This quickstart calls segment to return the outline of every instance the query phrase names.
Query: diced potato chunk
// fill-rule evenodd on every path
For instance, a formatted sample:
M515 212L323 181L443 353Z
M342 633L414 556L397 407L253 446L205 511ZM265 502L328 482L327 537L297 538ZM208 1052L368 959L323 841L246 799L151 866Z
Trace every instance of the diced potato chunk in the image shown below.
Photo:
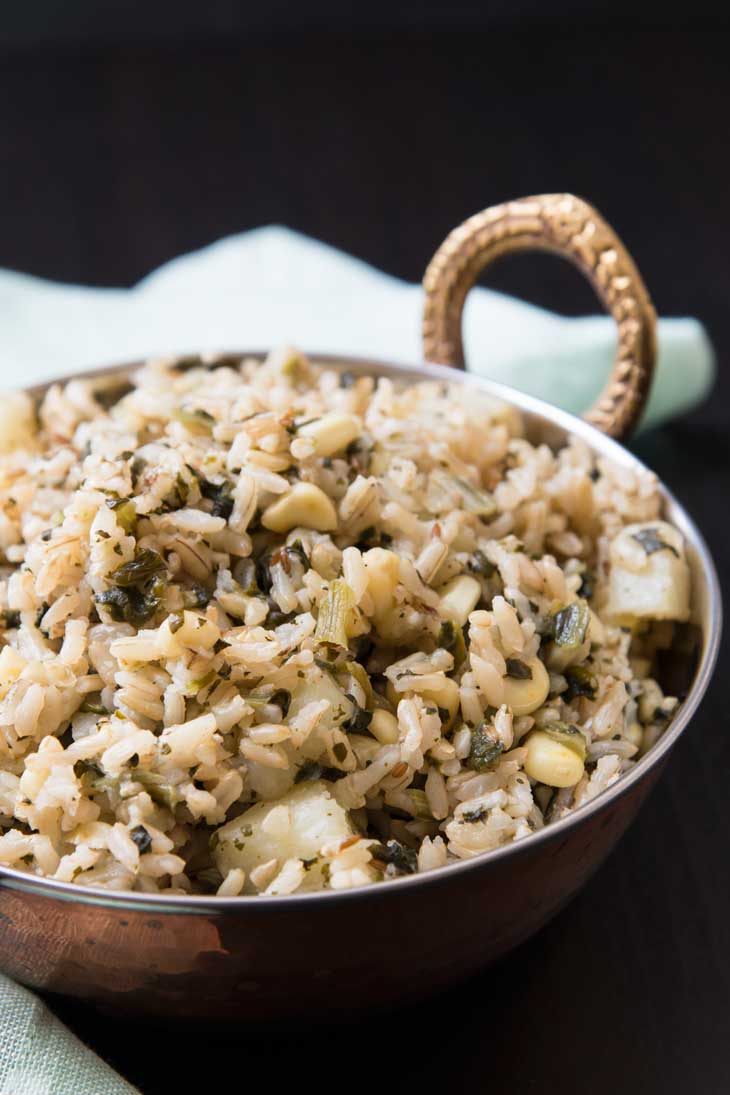
M461 628L465 625L470 614L476 607L480 600L482 591L480 583L470 575L460 575L452 579L439 589L441 600L439 611L444 618L451 619Z
M325 747L323 736L334 728L339 727L354 714L354 705L329 673L315 666L309 669L306 676L292 692L288 716L289 725L296 725L296 717L304 707L312 703L324 700L330 705L318 720L316 728L298 748L304 757L315 760L320 757Z
M329 842L348 839L354 833L348 813L331 795L329 785L323 781L311 781L296 787L276 802L258 803L217 830L214 851L216 866L224 877L233 868L243 869L248 876L257 867L276 858L280 868L287 859L300 858L309 865L302 889L321 889L325 882L321 864L308 862L317 858L322 847ZM247 884L247 893L256 891Z
M672 526L662 520L629 525L616 536L610 545L610 565L607 615L617 623L629 625L636 621L650 619L687 620L689 616L690 590L690 575L682 535Z

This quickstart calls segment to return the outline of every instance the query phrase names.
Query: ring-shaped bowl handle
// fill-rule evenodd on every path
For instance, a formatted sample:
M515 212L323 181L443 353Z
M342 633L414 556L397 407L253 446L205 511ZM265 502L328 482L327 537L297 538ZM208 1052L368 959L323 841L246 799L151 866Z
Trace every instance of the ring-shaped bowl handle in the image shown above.
M567 194L551 194L521 199L490 208L475 215L453 230L432 258L424 277L425 301L422 334L425 360L464 369L465 365L462 337L462 314L467 294L484 268L502 256L525 250L546 250L569 260L587 277L618 327L618 344L612 370L604 390L584 417L605 433L617 439L626 438L637 424L648 398L656 356L656 317L652 302L634 262L615 232L594 208L580 198Z

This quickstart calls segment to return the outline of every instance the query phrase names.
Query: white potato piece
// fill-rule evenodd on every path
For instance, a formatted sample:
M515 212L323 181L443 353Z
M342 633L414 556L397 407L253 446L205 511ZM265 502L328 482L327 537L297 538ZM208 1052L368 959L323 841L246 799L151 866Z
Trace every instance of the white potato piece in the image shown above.
M607 609L606 615L616 623L629 625L638 620L688 620L690 612L690 573L685 553L684 541L678 530L663 520L628 525L615 537L610 546L610 566Z
M297 717L304 707L323 700L330 704L317 721L315 729L299 743L298 750L305 757L312 760L318 760L326 745L325 738L331 730L341 727L354 714L354 705L328 672L314 666L308 669L305 677L292 692L287 719L290 726L297 726Z
M330 785L320 780L305 783L296 787L276 802L258 803L217 830L213 855L218 869L225 878L232 869L242 869L249 878L252 871L275 858L281 867L287 859L299 858L307 862L316 859L325 843L347 840L354 832L347 812L330 794ZM309 865L301 890L322 889L324 884L322 865L316 862ZM246 892L257 892L246 882Z
M460 627L465 625L470 614L476 607L480 600L482 591L480 583L473 577L468 575L459 575L448 582L438 590L441 600L439 608L441 616L450 619Z

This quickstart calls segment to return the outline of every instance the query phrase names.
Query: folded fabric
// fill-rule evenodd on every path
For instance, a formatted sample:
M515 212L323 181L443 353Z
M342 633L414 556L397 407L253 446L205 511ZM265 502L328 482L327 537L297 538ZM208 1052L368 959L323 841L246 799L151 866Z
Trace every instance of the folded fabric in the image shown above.
M281 227L267 227L221 241L197 253L172 260L132 289L97 289L56 284L17 273L0 271L0 361L4 386L29 384L86 368L148 356L208 349L265 349L285 342L306 350L419 362L422 288L392 278L359 261ZM607 376L615 346L614 322L605 317L567 319L490 290L476 289L470 296L464 321L470 368L579 413L591 403ZM0 1095L133 1095L135 1090L70 1033L32 993L0 977ZM645 422L660 422L700 402L711 386L714 368L712 349L701 325L691 318L660 321L658 372Z
M137 1089L130 1085L71 1033L50 1011L43 1002L26 989L0 975L0 1095L139 1095Z
M336 250L284 228L267 227L222 240L198 252L172 260L131 289L97 289L56 284L17 273L0 271L0 348L3 382L6 386L43 380L76 370L158 354L207 349L263 349L290 342L303 349L416 362L421 359L420 324L423 296L420 286L402 282ZM465 335L470 369L579 413L589 405L607 377L615 347L616 329L610 317L566 318L480 287L470 294L465 314ZM708 393L715 370L711 346L702 326L694 319L667 319L659 323L659 364L645 423L657 423L688 410Z

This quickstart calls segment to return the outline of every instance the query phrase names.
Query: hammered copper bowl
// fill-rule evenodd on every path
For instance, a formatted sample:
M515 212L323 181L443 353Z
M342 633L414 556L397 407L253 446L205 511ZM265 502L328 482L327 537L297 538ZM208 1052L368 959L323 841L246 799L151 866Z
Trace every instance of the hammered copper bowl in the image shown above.
M665 515L685 536L693 578L693 620L664 685L685 696L678 715L649 754L605 793L567 817L522 840L470 860L363 889L274 898L151 897L141 893L112 893L49 881L9 869L0 871L0 969L40 991L72 995L127 1015L248 1023L339 1014L346 999L348 1011L423 997L484 967L530 936L569 901L613 848L658 778L673 747L695 713L711 675L720 633L720 599L714 567L699 532L668 491L663 490ZM353 372L469 384L516 405L523 413L529 438L557 445L572 433L621 466L643 466L610 436L625 436L638 418L648 392L654 356L654 314L640 277L620 242L592 208L565 194L508 203L472 218L453 233L437 253L426 274L425 358L463 366L460 333L461 313L466 293L482 268L495 257L518 248L541 247L568 256L590 277L619 325L618 353L609 385L589 416L590 424L516 391L437 365L402 366L347 358L314 358ZM694 632L697 641L692 652L685 638Z

